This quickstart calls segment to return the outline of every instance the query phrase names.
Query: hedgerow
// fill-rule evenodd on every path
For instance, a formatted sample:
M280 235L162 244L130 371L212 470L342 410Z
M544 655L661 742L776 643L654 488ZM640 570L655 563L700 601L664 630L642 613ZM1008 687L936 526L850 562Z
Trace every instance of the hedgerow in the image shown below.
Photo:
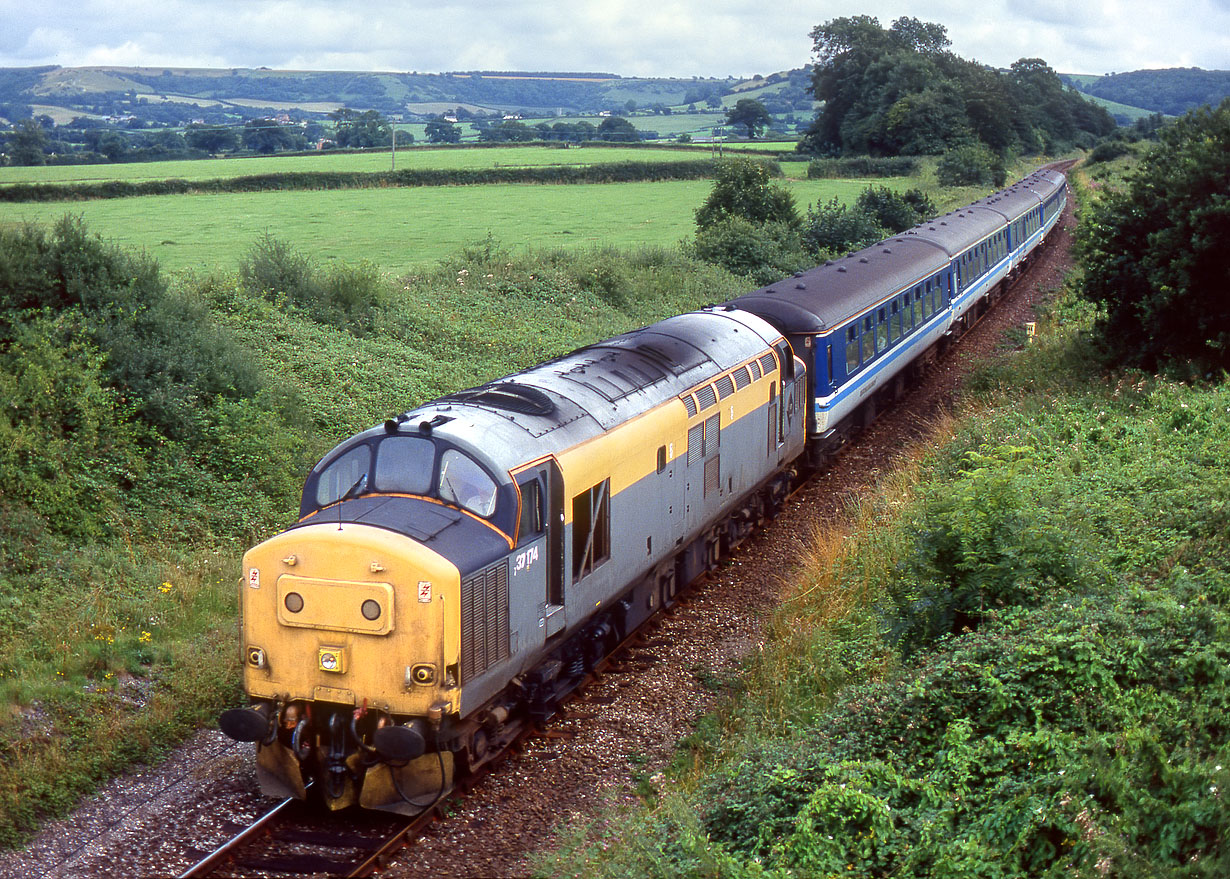
M715 162L709 158L688 161L626 162L517 168L499 167L468 169L406 169L384 172L291 172L199 180L174 179L142 181L113 180L96 183L52 184L14 184L0 188L0 202L65 201L195 193L241 193L277 191L524 183L533 184L579 184L703 179L712 176ZM771 160L762 160L780 174L780 167Z

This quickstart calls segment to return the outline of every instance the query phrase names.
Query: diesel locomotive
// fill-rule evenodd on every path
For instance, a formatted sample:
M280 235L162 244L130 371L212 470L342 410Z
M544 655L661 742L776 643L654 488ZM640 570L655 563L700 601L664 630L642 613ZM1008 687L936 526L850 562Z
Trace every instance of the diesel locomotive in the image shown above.
M219 725L232 738L255 743L261 789L271 796L305 798L309 785L331 809L353 805L414 815L430 807L534 722L545 719L605 654L778 511L802 471L819 463L890 400L906 392L908 376L981 312L1057 222L1066 201L1066 180L1058 171L1041 171L1000 192L875 245L719 305L680 315L473 389L442 397L343 441L315 466L304 483L299 522L248 551L243 558L241 643L244 685L252 705L223 713Z

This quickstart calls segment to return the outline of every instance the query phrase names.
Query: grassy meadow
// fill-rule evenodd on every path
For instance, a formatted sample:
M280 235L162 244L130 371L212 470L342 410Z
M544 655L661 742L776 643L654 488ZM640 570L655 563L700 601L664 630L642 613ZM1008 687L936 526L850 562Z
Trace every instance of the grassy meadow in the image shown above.
M694 212L706 198L712 184L702 181L569 185L527 184L152 196L80 202L5 204L1 223L50 223L67 213L83 218L91 230L120 245L137 249L157 259L166 270L233 270L240 256L266 232L323 260L370 261L386 271L400 273L430 265L489 235L510 249L671 246L695 233ZM802 208L835 197L848 203L873 182L897 189L914 185L907 179L844 181L789 179L782 181ZM500 158L503 151L477 150L478 157ZM547 155L570 151L539 150Z

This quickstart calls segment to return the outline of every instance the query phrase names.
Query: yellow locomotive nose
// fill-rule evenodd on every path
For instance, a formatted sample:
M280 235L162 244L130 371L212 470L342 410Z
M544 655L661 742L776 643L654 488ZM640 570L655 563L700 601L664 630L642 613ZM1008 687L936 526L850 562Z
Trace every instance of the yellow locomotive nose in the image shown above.
M282 533L249 551L245 556L246 586L243 597L245 683L251 696L287 702L302 701L375 708L396 715L426 716L433 705L454 700L447 684L459 661L460 581L456 566L411 538L382 528L347 522L340 530L336 524L307 525Z

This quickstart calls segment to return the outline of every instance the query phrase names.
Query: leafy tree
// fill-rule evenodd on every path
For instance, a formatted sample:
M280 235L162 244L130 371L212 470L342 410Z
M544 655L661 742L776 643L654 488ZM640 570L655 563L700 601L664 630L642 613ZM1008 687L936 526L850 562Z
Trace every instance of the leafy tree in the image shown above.
M429 121L425 127L425 133L430 143L459 143L461 139L461 130L455 125L447 121L438 119Z
M186 128L184 137L189 147L215 154L225 151L232 151L237 148L239 141L238 134L234 129L223 126L197 125L191 125Z
M949 41L943 26L900 17L887 31L871 16L834 19L812 31L817 62L813 67L812 92L824 104L798 148L814 154L867 153L874 155L938 154L971 140L979 140L1000 155L1018 148L1035 151L1060 144L1087 143L1115 129L1111 116L1064 86L1056 74L1039 59L1022 59L1006 75L960 58L948 51Z
M726 123L733 126L742 126L746 128L748 139L754 139L767 126L771 126L773 119L761 101L749 98L742 98L726 113Z
M301 132L289 126L284 126L271 119L253 119L246 123L243 130L243 143L246 148L261 154L271 154L280 150L293 149L301 145Z
M1088 222L1081 225L1080 242L1085 264L1083 294L1106 309L1097 328L1108 353L1116 362L1152 369L1174 362L1191 361L1199 367L1230 369L1230 267L1225 255L1230 251L1230 98L1213 110L1208 107L1193 111L1162 132L1160 144L1149 153L1121 190L1107 190L1095 204Z
M18 122L9 138L9 159L13 165L42 165L46 163L46 150L50 143L50 139L41 125L33 119L24 119Z
M504 120L500 124L483 128L480 132L480 140L487 142L525 142L534 140L536 136L536 131L525 123L514 120Z
M636 142L640 140L640 136L634 125L625 118L612 116L604 119L599 125L596 131L597 139L602 140L624 142Z
M745 158L735 158L718 161L714 186L707 200L695 213L697 225L701 230L728 217L737 216L753 223L777 222L791 228L798 228L800 220L793 196L785 188L771 184L769 171L764 163Z
M377 110L368 110L361 113L350 108L342 108L329 114L336 124L334 138L339 146L345 148L363 148L382 147L391 145L392 130L388 121Z

